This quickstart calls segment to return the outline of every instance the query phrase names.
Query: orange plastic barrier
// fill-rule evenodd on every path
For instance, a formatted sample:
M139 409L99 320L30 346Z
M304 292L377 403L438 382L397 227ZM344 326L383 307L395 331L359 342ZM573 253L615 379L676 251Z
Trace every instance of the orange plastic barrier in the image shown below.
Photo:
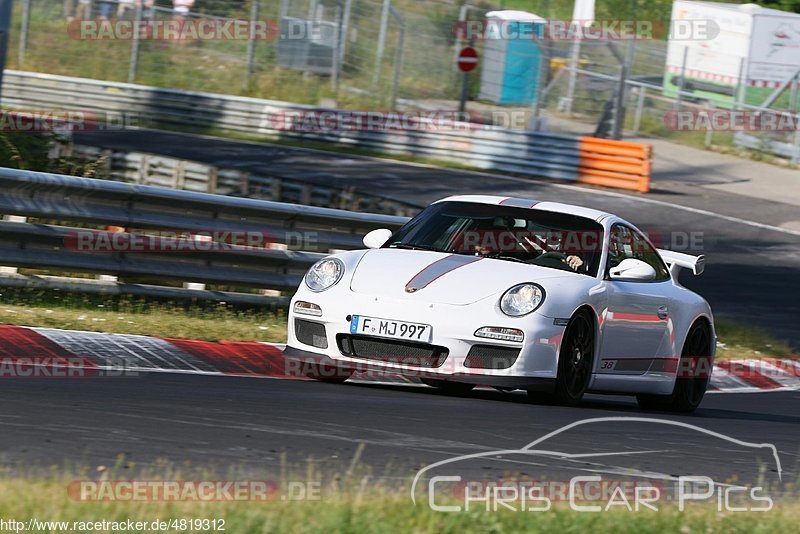
M652 146L646 144L589 137L580 137L580 157L578 182L609 187L631 190L645 193L649 191L651 170Z

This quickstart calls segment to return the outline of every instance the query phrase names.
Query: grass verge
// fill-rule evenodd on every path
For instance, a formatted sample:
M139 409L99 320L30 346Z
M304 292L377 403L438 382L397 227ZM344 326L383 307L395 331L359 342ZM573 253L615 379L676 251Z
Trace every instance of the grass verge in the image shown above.
M225 304L188 304L152 302L131 297L103 297L64 293L55 291L0 289L0 324L43 327L111 333L134 334L216 341L260 341L282 343L286 340L286 315L284 310L241 310ZM760 329L725 321L716 321L718 339L717 360L726 360L752 358L800 358L790 346Z
M715 321L718 340L716 359L721 360L752 358L800 358L798 354L787 344L775 338L763 330L755 327L749 327L726 321Z
M287 335L285 314L282 310L256 309L237 309L224 303L207 304L195 303L154 302L132 297L103 297L47 291L20 290L0 289L0 324L43 327L110 333L133 334L212 341L258 341L284 343Z
M683 534L724 532L729 533L792 532L800 518L800 506L793 504L778 505L767 513L718 513L713 505L694 505L682 513L672 506L660 506L658 511L629 512L623 509L604 513L580 513L572 511L565 505L554 505L549 511L532 513L504 510L487 512L478 506L468 512L448 513L433 511L424 501L413 505L406 491L371 488L367 486L345 490L322 488L318 500L288 500L277 499L267 502L194 502L190 503L127 501L85 502L72 500L67 493L68 479L62 475L43 478L5 478L0 481L0 514L4 519L27 522L31 519L64 522L68 532L90 531L86 525L96 521L140 521L144 522L180 520L223 520L225 532L303 533L308 532L375 533L398 532L593 532L646 533L676 532ZM62 529L40 527L40 531L57 531Z

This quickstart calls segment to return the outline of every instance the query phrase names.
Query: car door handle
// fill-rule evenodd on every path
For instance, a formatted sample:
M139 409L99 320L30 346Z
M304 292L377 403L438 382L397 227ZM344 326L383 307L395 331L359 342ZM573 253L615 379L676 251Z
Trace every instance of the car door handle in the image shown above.
M657 315L659 319L665 319L669 316L668 307L666 306L660 306L657 311Z

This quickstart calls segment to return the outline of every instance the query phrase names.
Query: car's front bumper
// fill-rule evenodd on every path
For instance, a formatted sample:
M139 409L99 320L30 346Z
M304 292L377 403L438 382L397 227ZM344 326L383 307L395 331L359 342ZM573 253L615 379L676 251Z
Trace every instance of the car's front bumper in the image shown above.
M388 370L385 366L367 361L345 361L331 358L323 354L287 346L284 351L284 356L287 362L287 373L291 376L304 376L313 375L328 378L345 377L351 372L374 373L384 373ZM415 371L411 369L390 369L400 374L411 377L440 379L502 388L517 389L525 389L546 392L552 391L555 385L555 378L550 378L482 374L473 372L465 373L441 373L434 369L430 369Z
M416 299L405 300L370 297L346 290L338 292L338 298L301 291L294 298L290 309L286 357L292 360L351 369L397 373L407 376L438 378L504 387L532 387L553 381L557 373L559 348L565 327L548 317L535 313L519 318L507 317L495 307L494 298L463 306L427 303ZM442 363L436 366L413 365L346 355L341 346L342 336L350 335L349 317L353 314L432 325L433 331L429 345L446 348L448 354ZM518 350L518 356L508 368L483 368L465 365L471 349L476 345ZM479 328L487 326L516 328L524 331L524 340L520 343L481 338L474 335ZM305 343L298 338L295 320L307 321L324 327L324 334L316 337L314 345L304 336ZM294 313L294 303L299 300L315 303L323 309L321 317Z

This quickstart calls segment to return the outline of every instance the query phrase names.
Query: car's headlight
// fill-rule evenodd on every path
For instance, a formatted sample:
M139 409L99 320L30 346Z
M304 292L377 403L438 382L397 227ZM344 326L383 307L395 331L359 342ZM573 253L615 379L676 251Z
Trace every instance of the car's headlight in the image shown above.
M540 306L545 297L544 291L540 286L530 283L525 283L513 287L506 291L501 299L500 304L501 311L507 315L514 317L522 316L531 313Z
M317 262L310 268L305 277L305 282L307 286L311 291L318 292L326 290L333 286L342 278L345 268L343 263L338 258L327 258Z

